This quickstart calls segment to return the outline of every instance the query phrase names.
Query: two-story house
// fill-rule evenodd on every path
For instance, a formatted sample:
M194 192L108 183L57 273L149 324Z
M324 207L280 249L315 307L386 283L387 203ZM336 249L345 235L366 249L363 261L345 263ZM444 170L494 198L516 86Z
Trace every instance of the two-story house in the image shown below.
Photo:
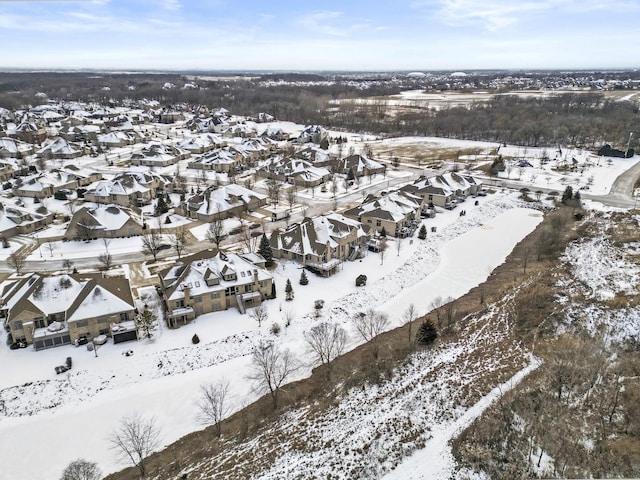
M271 297L273 277L264 267L264 259L257 254L241 255L230 253L204 251L184 258L173 266L159 273L163 294L167 322L170 327L175 327L188 322L203 314L224 310L234 307L238 308L241 313L245 313L246 308L258 306L262 301Z
M295 260L307 268L324 276L333 275L340 263L348 259L354 260L368 239L368 235L360 222L337 214L330 214L315 218L306 218L300 223L293 224L283 230L275 230L270 237L270 244L274 258L283 258Z
M11 278L0 284L0 317L4 318L4 325L9 332L13 341L33 344L36 350L68 344L84 339L89 341L99 335L112 335L112 325L120 325L125 322L126 327L130 329L135 315L135 308L128 279L122 278L104 278L98 274L66 274L49 276L33 273L23 277Z

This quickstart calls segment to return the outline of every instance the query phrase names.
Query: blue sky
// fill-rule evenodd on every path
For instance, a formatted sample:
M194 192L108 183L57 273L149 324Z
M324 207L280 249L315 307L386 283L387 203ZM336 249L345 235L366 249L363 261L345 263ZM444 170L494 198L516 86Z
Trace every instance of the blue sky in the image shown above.
M184 69L221 70L412 70L502 68L617 68L640 67L640 0L367 0L318 1L290 0L78 0L58 1L0 0L0 67L29 68Z

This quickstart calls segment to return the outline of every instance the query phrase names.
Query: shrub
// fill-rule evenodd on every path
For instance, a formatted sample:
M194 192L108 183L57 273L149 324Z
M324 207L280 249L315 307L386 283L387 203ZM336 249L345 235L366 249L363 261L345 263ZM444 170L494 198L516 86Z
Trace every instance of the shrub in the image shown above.
M423 224L420 229L418 234L418 238L422 240L425 240L427 236L427 230L424 224Z
M197 344L201 341L200 340L197 334L194 334L192 337L192 342L193 344Z
M357 287L366 285L367 280L367 276L363 274L361 274L356 278L356 282L355 283Z
M271 325L270 332L274 335L279 335L281 329L280 325L276 322L275 322Z

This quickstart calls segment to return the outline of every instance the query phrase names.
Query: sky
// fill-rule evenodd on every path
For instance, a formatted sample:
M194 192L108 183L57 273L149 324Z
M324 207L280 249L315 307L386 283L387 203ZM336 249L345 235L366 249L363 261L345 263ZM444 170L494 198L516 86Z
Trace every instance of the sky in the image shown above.
M330 0L311 2L300 0L50 0L0 0L0 68L49 69L221 70L345 70L350 71L502 69L640 68L640 0Z

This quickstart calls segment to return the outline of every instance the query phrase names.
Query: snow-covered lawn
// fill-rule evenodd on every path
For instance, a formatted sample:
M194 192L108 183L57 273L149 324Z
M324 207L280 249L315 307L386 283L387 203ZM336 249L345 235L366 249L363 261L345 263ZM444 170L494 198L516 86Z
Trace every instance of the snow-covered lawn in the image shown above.
M83 348L60 347L44 351L0 349L0 361L4 368L0 383L0 398L5 402L0 414L0 450L5 458L18 458L26 447L38 452L38 462L6 462L2 470L9 478L56 479L66 464L74 458L83 457L97 461L106 472L120 468L107 446L106 438L121 417L133 411L155 415L162 429L164 442L169 443L197 428L195 403L202 383L224 376L230 379L236 410L256 397L245 378L252 345L261 338L269 337L296 352L305 364L303 332L318 321L312 313L314 299L326 300L322 319L343 323L351 334L350 346L362 343L353 334L349 321L354 312L371 307L389 312L392 328L402 323L402 314L411 301L422 314L435 296L459 296L485 279L493 268L501 263L516 243L539 223L543 217L538 211L521 208L515 194L508 195L496 194L482 199L479 206L467 205L467 215L461 218L456 211L443 213L424 222L428 227L437 226L436 233L430 231L426 241L405 239L398 250L392 241L383 260L379 254L370 253L361 261L345 263L336 276L326 279L310 275L307 287L298 285L300 270L295 263L283 262L274 272L279 299L267 302L269 321L260 328L248 316L229 311L199 317L195 322L174 331L160 329L152 340L116 345L109 343L98 350L98 357ZM56 377L54 370L68 356L73 356L73 369L62 377ZM291 303L283 300L286 278L291 278L296 298ZM355 288L355 277L363 272L369 279L366 287ZM277 339L268 332L272 322L281 323L282 332ZM291 327L284 328L284 315L287 309L295 313ZM311 367L306 364L296 378L308 375ZM200 338L200 345L191 345L191 337L196 332ZM123 356L125 350L134 350L134 356Z

